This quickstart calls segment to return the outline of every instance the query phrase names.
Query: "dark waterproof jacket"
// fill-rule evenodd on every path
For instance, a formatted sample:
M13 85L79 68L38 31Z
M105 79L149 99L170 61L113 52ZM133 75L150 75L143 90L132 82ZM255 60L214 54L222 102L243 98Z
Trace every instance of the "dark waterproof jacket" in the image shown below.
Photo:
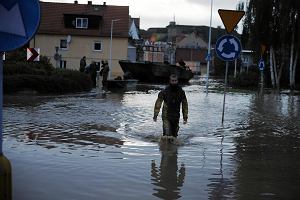
M79 70L80 72L84 72L85 71L86 61L83 59L81 59L80 62L80 69Z
M103 76L103 80L106 81L108 77L109 71L109 67L106 63L105 65L102 65L102 69L100 71L100 75Z
M187 121L188 115L188 106L187 99L185 93L180 86L174 89L169 86L166 87L166 88L159 93L158 98L156 101L154 109L154 117L157 117L161 107L162 102L164 102L162 112L162 116L163 120L166 119L173 120L178 120L180 117L180 106L182 103L182 107L183 119Z

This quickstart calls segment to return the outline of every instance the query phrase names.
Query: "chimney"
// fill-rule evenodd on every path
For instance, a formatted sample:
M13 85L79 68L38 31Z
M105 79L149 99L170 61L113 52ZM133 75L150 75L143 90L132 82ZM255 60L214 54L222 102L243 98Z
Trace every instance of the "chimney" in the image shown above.
M170 26L175 26L176 24L176 22L174 21L172 21L170 22L169 23Z
M74 4L78 4L78 1L76 1L78 0L74 1Z
M92 1L88 1L87 3L88 5L92 5Z

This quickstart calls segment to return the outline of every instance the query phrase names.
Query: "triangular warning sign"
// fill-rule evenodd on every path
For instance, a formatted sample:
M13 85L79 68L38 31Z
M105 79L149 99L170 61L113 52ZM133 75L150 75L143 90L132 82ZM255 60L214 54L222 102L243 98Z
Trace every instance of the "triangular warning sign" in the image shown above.
M245 13L244 11L230 10L219 9L218 12L221 18L227 32L227 33L231 33L244 15Z

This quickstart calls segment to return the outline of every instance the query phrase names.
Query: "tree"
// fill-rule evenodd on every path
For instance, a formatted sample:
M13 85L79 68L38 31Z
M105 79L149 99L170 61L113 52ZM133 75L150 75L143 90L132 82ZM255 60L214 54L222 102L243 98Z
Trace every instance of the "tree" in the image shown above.
M295 86L295 79L297 62L299 58L300 43L299 42L300 38L299 23L299 1L289 0L249 0L247 7L246 15L243 26L243 30L242 41L243 45L257 52L257 59L260 57L269 58L269 74L271 78L272 86L279 89L280 83L289 84L292 90ZM261 55L260 46L262 45L266 45L268 49L267 55Z

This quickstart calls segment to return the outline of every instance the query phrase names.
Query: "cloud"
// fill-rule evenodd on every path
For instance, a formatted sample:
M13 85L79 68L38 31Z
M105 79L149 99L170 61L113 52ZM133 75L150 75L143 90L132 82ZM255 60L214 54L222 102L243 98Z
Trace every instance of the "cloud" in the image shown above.
M219 9L235 9L237 4L240 0L213 0L213 7ZM203 6L208 7L210 8L211 4L211 0L184 0L187 2L185 3L199 4Z
M132 17L140 17L140 27L143 29L147 29L151 27L164 27L168 25L170 21L173 21L175 15L175 20L177 24L184 25L204 25L209 26L210 16L210 8L211 0L150 0L103 0L109 5L122 5L129 6L129 12ZM220 25L223 27L222 22L218 14L218 9L235 9L237 3L241 0L213 0L213 15L212 26L216 27ZM42 0L45 1L52 1L69 2L71 3L75 0ZM79 3L86 3L88 0L79 0ZM93 3L98 4L100 3L97 1L93 0Z

